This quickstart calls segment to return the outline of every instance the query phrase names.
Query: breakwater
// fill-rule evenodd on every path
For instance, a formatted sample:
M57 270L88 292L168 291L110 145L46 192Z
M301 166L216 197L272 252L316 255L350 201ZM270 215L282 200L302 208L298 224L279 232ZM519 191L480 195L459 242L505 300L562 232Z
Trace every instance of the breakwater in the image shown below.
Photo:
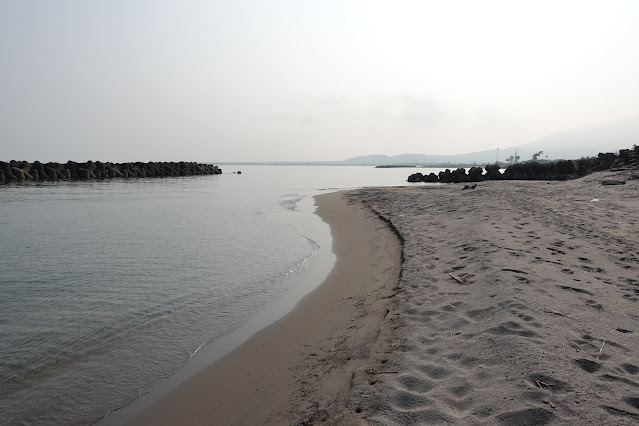
M118 163L96 161L59 163L53 162L43 163L36 161L32 163L13 160L9 162L0 161L0 183L5 183L44 180L52 181L63 180L81 180L149 177L168 177L221 174L222 170L214 165L191 162L140 162Z
M501 174L499 164L488 165L484 168L476 166L470 168L467 173L466 168L458 168L454 170L447 169L437 174L431 173L427 175L420 173L411 174L406 181L410 182L451 183L478 182L489 180L546 180L550 181L561 180L568 180L583 177L593 172L599 171L636 168L639 163L639 146L634 146L633 149L621 149L618 154L612 153L599 153L596 157L584 158L577 160L561 160L554 162L539 162L531 161L509 165Z

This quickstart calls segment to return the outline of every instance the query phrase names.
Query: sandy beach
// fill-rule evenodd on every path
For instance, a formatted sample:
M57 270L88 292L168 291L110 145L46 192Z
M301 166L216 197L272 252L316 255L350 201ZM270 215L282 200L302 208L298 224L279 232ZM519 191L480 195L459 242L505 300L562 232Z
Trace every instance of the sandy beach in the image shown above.
M639 295L639 180L628 180L624 186L602 186L602 179L629 178L629 174L605 172L568 182L510 181L480 183L476 189L463 191L460 185L359 191L351 196L377 210L394 224L404 239L405 259L398 298L403 306L402 324L393 348L398 364L389 366L399 374L384 375L381 397L352 393L350 403L360 405L364 417L373 424L488 424L525 425L561 424L626 425L639 423L639 311L637 303Z
M639 299L639 180L628 180L626 185L602 186L602 179L629 178L629 174L605 172L568 182L510 181L481 182L476 189L462 190L463 185L447 185L365 189L318 196L318 213L331 227L338 262L326 282L302 301L291 314L256 335L244 345L180 387L134 420L133 424L288 424L297 425L434 424L485 425L604 424L629 425L639 423L639 311L636 304Z
M365 370L376 371L391 363L393 355L388 353L390 333L397 319L394 297L400 274L400 243L389 227L360 203L347 203L342 192L318 196L318 215L331 226L334 250L338 258L333 270L322 285L302 300L290 314L260 332L228 356L220 360L173 391L131 422L138 425L213 424L221 425L292 424L314 424L333 420L350 418L355 409L347 406L351 389L371 377Z

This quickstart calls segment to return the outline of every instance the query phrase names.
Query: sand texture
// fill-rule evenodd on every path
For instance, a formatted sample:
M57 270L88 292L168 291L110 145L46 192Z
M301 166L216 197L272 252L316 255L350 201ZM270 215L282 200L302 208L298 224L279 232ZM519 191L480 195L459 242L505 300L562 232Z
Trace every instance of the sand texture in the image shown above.
M630 175L606 172L567 182L502 181L480 183L476 189L463 191L460 185L359 190L349 193L349 198L369 206L391 222L403 239L404 260L397 301L402 310L396 321L401 324L392 337L390 350L395 354L373 385L361 381L352 388L346 408L357 410L356 418L371 424L543 425L548 424L639 425L639 180L630 180L623 186L602 186L601 179L626 178Z
M235 351L187 381L131 421L132 424L155 425L201 424L214 425L309 425L334 420L360 422L354 407L347 406L351 389L370 376L366 371L393 362L384 349L390 347L390 334L393 326L396 298L392 297L399 282L401 244L389 227L360 203L347 204L341 192L318 197L318 213L330 226L337 260L333 270L322 285L302 300L290 314L257 334Z

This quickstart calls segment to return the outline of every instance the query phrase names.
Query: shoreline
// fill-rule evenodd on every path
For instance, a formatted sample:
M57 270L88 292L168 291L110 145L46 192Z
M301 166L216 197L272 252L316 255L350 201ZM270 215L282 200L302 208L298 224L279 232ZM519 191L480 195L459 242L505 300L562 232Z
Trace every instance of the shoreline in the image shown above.
M401 245L396 236L375 214L360 203L349 203L345 191L315 196L318 216L330 226L337 262L323 283L300 301L290 313L257 333L235 350L179 385L128 422L132 424L272 424L292 423L311 424L321 421L349 422L357 420L357 407L347 407L352 390L363 383L375 390L375 383L369 383L370 374L365 372L381 370L391 357L388 342L397 317L389 314L396 309L393 295L399 282Z

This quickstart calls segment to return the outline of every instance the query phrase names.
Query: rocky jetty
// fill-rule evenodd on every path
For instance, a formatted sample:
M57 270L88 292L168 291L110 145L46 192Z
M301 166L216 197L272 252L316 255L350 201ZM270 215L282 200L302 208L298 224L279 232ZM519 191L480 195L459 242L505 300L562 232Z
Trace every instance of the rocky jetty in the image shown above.
M221 174L222 170L216 166L212 165L193 162L146 162L116 163L95 161L89 161L82 163L71 161L64 163L49 162L49 163L18 161L13 160L9 162L0 161L0 183L5 183L44 180L52 181L63 180L81 180L150 177L168 177Z
M437 175L433 173L426 175L419 173L412 174L407 178L408 182L450 183L479 182L486 180L569 180L585 176L593 172L638 167L639 163L639 145L629 149L621 149L618 154L612 153L599 153L597 157L585 158L578 160L562 160L555 162L547 162L541 163L533 161L509 165L502 174L500 171L501 167L499 164L488 165L483 169L479 167L473 167L468 170L461 168L453 170L447 169Z

